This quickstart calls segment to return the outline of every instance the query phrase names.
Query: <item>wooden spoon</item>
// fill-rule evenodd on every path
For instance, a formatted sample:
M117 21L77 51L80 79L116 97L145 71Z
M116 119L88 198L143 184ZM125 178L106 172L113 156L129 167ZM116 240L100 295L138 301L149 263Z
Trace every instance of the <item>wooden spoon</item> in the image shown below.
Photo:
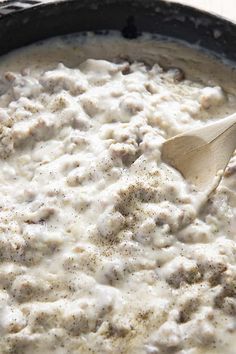
M230 159L236 148L236 114L233 115L201 128L195 129L176 136L168 140L163 144L162 151L162 160L177 169L188 181L196 186L197 190L203 191L207 189L208 193L216 188L220 182L224 171Z

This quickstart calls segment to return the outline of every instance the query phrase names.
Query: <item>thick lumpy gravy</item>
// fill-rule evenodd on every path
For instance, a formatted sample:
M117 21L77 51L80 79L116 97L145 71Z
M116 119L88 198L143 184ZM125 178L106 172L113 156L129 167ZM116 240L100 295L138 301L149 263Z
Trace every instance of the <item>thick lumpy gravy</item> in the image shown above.
M197 192L178 172L161 161L161 147L165 139L191 128L201 126L236 111L235 88L228 85L235 72L215 61L211 61L190 49L146 37L131 42L114 36L108 37L87 35L83 37L58 38L2 57L0 64L0 119L1 123L0 158L0 348L1 354L95 353L166 354L235 353L236 341L236 157L232 158L222 182L212 196Z

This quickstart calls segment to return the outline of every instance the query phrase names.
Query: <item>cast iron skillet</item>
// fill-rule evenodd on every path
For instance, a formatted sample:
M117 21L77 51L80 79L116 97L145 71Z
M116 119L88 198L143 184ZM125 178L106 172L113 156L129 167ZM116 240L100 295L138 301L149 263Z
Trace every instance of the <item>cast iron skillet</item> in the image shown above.
M226 58L236 63L236 25L224 19L190 7L174 3L170 3L160 0L58 0L48 4L46 0L30 0L14 1L10 0L0 4L0 55L6 53L11 50L42 39L57 35L90 30L97 32L110 29L121 31L124 37L132 39L144 32L149 32L187 41L191 44L199 44L204 49L210 50L214 55Z

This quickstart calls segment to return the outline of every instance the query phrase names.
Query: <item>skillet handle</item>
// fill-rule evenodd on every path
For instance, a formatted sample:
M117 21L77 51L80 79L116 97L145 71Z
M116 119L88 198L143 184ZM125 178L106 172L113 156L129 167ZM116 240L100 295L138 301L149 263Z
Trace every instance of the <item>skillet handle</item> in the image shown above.
M2 2L1 0L0 1L0 18L9 14L10 14L21 11L25 9L26 9L37 6L43 3L43 0L6 0Z

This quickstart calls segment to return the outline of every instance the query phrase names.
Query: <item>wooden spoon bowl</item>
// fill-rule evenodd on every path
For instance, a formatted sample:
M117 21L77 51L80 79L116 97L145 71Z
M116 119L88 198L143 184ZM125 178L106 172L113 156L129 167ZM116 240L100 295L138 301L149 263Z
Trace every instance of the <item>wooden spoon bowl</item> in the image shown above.
M217 187L223 175L223 172L236 148L236 114L232 115L202 128L195 129L176 136L164 142L162 149L162 157L163 161L174 167L191 183L195 185L198 190L202 190L211 188L213 189Z

